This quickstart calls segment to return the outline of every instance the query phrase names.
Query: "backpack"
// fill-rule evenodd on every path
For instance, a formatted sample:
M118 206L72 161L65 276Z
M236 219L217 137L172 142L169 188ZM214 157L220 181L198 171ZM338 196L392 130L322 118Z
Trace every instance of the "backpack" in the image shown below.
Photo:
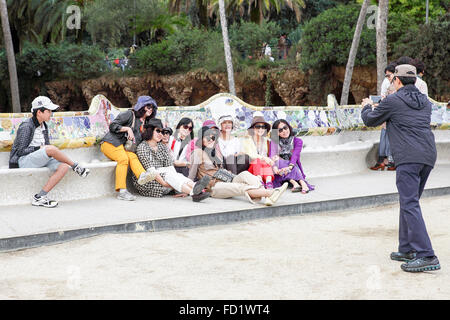
M289 47L293 46L292 45L292 41L288 38L286 38L286 45Z

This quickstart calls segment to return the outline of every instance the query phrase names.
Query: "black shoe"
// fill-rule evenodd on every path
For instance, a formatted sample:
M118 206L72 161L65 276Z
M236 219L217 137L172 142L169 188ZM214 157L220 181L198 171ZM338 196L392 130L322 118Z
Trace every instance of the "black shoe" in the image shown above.
M200 180L196 182L193 188L193 195L199 195L202 193L203 189L206 189L209 184L211 177L207 175L204 175Z
M192 195L192 198L193 202L199 202L209 197L210 197L210 193L208 192L203 192L197 195Z
M435 255L434 257L424 257L418 258L407 263L401 265L401 269L407 272L415 272L432 271L439 270L440 268L440 264L438 259Z
M416 252L411 251L406 253L396 252L392 252L390 256L390 257L392 260L408 262L414 260L416 256Z

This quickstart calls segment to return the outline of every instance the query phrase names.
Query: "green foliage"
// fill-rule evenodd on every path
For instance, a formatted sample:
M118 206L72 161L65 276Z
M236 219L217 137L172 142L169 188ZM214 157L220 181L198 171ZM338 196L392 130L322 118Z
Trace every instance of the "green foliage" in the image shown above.
M406 15L412 18L412 22L417 25L425 23L426 19L426 0L389 0L389 11L392 13L396 13ZM445 9L443 4L446 2L448 8L448 0L429 0L429 19L435 19L445 14Z
M83 14L83 18L86 22L86 28L90 35L94 44L97 44L103 48L118 46L130 46L133 42L133 35L135 31L138 39L145 43L150 43L155 37L156 30L161 29L170 31L186 19L181 17L174 17L168 14L168 10L165 2L157 0L137 0L133 1L125 0L96 0L89 3L85 8Z
M105 70L102 52L96 47L63 43L61 44L53 44L46 47L41 45L35 45L27 42L24 47L22 54L16 55L16 62L18 74L20 80L38 80L47 81L61 79L86 79L98 76ZM5 80L9 79L6 58L0 53L0 80Z
M421 60L425 65L425 71L424 80L427 82L430 96L439 99L450 94L450 90L449 86L450 80L450 32L450 14L447 14L436 20L431 20L428 25L422 25L416 30L411 30L405 33L398 41L394 49L395 54L394 59L403 56L407 56Z
M239 25L237 24L232 25L229 30L230 38L230 45L234 48L244 57L259 55L261 52L263 42L267 42L271 45L273 56L274 54L274 47L276 48L277 39L281 31L279 26L273 22L263 23L260 25L250 22L244 22Z
M141 70L155 72L159 74L168 74L178 72L185 72L200 67L204 67L203 64L205 61L205 52L216 52L207 47L214 45L220 45L219 38L213 35L213 32L206 32L202 30L194 28L186 28L181 31L168 36L165 40L145 47L137 51L136 56L137 63L136 67ZM214 57L218 62L218 57ZM216 38L216 44L214 41Z
M318 69L334 65L346 65L348 58L360 10L360 5L340 5L337 7L325 11L305 24L301 41L302 52L301 67L304 70L311 69ZM376 59L376 38L375 29L370 29L364 24L355 61L355 65L367 65L375 63Z

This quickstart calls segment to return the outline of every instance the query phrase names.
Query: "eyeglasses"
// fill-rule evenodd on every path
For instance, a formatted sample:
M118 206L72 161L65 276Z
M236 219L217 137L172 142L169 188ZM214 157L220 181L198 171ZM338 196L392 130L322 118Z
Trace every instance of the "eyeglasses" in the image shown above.
M206 138L208 142L213 141L217 140L216 139L216 137L214 136L208 136L210 137L206 137Z
M266 129L266 126L264 125L255 125L254 128L257 129Z
M289 130L289 127L287 126L283 126L283 127L278 129L279 133L283 132L285 130Z
M394 75L392 74L385 74L385 78L389 78Z
M192 126L184 125L183 124L183 128L186 130L192 131L193 129L193 127Z

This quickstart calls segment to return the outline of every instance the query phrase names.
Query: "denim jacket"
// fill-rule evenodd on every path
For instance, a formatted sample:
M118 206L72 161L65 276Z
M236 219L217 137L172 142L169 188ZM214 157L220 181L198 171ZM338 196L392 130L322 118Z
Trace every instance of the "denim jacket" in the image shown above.
M27 155L31 153L40 149L40 147L36 147L30 146L31 141L32 142L36 128L41 126L35 116L31 118L27 119L20 124L10 153L9 168L19 168L18 163L20 157ZM51 143L49 142L48 127L44 121L45 130L43 132L45 140L45 145L49 145Z

